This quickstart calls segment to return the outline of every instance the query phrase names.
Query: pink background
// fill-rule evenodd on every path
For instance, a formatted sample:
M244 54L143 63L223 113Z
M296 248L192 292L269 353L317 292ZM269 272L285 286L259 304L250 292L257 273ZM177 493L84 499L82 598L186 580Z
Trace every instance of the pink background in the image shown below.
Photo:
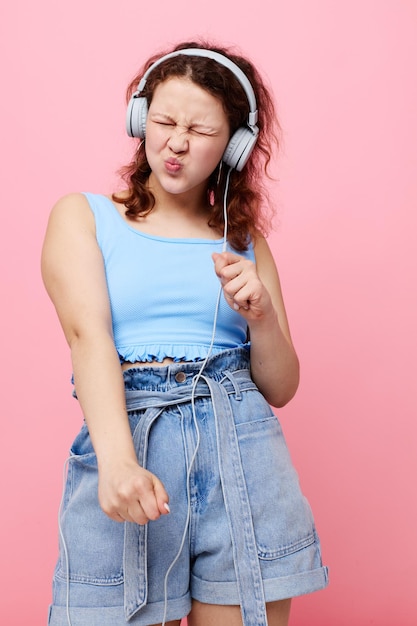
M280 269L293 336L302 362L302 382L298 395L280 415L303 486L313 507L331 577L329 589L295 601L291 626L411 626L417 623L416 575L417 461L416 361L417 99L417 3L413 0L309 0L241 2L218 0L198 3L187 0L141 4L137 1L15 2L0 10L2 78L1 146L4 151L1 211L2 347L1 372L2 405L1 468L0 623L8 626L45 625L57 539L57 511L61 489L61 469L70 443L82 420L70 387L70 357L53 309L42 287L39 269L40 249L49 209L59 196L74 190L110 191L117 180L114 172L130 155L130 144L124 133L124 88L145 56L173 42L200 34L240 46L265 73L277 96L286 142L276 171L280 182L272 188L279 208L279 224L270 241Z

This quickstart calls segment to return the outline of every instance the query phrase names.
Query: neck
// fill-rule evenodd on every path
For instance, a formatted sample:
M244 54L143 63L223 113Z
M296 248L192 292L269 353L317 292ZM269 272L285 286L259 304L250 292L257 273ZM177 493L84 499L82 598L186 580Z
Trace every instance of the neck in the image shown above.
M157 180L151 173L148 182L148 187L155 197L155 211L159 211L192 215L207 214L208 203L207 198L207 190L205 181L198 187L192 189L186 192L177 194L173 194L166 191L160 186Z
M186 193L178 194L169 194L158 185L154 186L151 174L149 181L149 188L155 196L155 205L151 212L144 217L140 219L140 228L152 234L158 234L169 237L204 238L216 239L222 235L208 225L211 206L208 205L205 185Z

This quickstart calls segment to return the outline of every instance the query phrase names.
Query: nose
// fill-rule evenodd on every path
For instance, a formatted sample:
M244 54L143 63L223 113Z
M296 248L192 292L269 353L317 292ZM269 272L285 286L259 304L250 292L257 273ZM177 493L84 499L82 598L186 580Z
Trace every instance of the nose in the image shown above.
M168 147L176 154L186 151L188 147L188 142L187 131L177 126L173 127L173 128L167 143Z

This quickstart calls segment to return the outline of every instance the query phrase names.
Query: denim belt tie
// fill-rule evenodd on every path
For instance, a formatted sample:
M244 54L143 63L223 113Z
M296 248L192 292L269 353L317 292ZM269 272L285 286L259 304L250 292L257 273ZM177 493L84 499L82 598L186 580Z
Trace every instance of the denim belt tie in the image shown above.
M229 527L232 541L233 555L242 614L243 626L267 626L264 592L250 507L235 428L233 413L228 397L230 393L236 393L236 400L240 397L239 383L246 387L255 388L247 370L240 370L236 372L227 372L222 380L218 382L202 374L198 376L198 381L193 395L191 385L186 385L152 396L152 392L142 391L126 391L127 410L147 409L133 434L133 438L140 466L146 467L148 437L152 426L167 406L188 402L203 396L211 396L216 429L219 469ZM127 621L147 603L147 526L125 521L124 556L125 588L125 616ZM230 502L239 502L239 508L230 506Z

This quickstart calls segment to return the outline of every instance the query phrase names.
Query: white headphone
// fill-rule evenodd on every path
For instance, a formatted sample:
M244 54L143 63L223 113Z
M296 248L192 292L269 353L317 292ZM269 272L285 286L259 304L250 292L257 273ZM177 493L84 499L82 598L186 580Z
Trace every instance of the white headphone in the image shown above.
M143 139L145 136L148 111L147 98L140 95L144 89L148 77L155 67L167 59L180 55L199 56L209 58L228 68L235 76L245 91L250 109L247 126L238 128L229 140L222 158L223 162L238 171L242 170L254 148L259 131L257 125L258 113L255 95L252 87L248 79L241 69L227 57L214 51L200 48L191 48L175 51L163 56L150 66L140 81L137 89L129 101L126 120L126 129L129 136Z

